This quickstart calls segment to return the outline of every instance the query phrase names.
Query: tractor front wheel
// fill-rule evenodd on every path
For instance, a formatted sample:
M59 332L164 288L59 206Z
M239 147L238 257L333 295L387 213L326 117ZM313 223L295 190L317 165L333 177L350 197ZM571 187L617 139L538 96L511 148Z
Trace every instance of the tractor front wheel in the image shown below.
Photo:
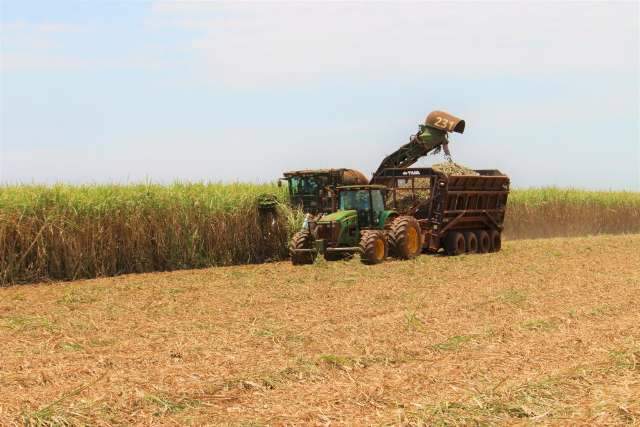
M360 242L360 246L363 252L361 256L361 261L365 264L377 264L381 262L386 258L387 252L387 242L382 231L363 231Z
M422 237L420 225L414 217L410 216L398 216L391 224L389 235L389 249L392 256L402 259L410 259L414 258L420 254L422 250Z
M290 243L290 252L292 264L296 265L313 264L316 256L315 252L295 252L296 249L313 249L313 237L308 230L301 230L294 235Z

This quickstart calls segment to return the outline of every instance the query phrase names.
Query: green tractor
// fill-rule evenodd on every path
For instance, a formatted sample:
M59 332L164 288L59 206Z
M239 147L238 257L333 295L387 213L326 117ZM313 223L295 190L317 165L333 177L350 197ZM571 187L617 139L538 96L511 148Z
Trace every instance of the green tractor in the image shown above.
M389 255L402 259L410 259L420 254L422 250L423 238L419 223L413 216L401 215L393 210L385 209L385 198L388 188L381 185L352 185L337 187L337 204L331 213L327 213L309 222L308 226L295 234L290 243L291 260L294 265L312 264L319 254L324 256L327 261L339 260L357 253L364 264L376 264L382 262Z

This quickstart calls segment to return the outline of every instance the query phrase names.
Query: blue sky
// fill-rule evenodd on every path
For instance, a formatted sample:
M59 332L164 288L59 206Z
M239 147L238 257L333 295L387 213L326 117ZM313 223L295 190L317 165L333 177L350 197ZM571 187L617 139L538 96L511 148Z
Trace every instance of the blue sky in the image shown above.
M318 167L352 167L370 173L382 158L408 139L429 111L442 108L468 120L465 135L453 134L451 148L456 161L475 168L498 168L509 174L515 187L553 185L587 188L640 190L640 120L639 3L518 2L332 3L249 3L102 1L1 1L0 6L0 182L128 182L150 180L272 181L284 170ZM421 165L442 161L440 156L423 159Z

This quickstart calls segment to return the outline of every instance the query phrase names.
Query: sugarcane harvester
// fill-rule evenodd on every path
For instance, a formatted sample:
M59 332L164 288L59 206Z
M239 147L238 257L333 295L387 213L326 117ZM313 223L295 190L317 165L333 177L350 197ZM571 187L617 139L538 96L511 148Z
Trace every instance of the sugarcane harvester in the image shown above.
M330 213L333 209L333 204L332 200L335 190L338 186L367 184L368 180L365 175L355 169L340 168L334 169L316 169L289 171L283 173L283 177L277 182L280 186L282 181L287 181L290 204L294 207L299 208L310 217L318 216L324 213Z

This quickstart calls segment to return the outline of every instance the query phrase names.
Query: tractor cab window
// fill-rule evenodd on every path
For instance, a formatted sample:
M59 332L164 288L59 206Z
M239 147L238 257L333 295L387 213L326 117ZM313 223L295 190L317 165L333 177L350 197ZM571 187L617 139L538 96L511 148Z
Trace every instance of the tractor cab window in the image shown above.
M339 206L340 210L347 210L368 211L370 208L369 192L366 190L351 190L349 191L342 191L340 194L340 204Z
M357 210L360 225L366 227L378 225L380 212L384 211L384 199L381 190L349 190L340 192L340 201L339 206L340 210Z
M372 190L371 192L372 204L373 211L377 213L384 210L385 208L384 203L384 199L382 193L382 191L378 190Z

